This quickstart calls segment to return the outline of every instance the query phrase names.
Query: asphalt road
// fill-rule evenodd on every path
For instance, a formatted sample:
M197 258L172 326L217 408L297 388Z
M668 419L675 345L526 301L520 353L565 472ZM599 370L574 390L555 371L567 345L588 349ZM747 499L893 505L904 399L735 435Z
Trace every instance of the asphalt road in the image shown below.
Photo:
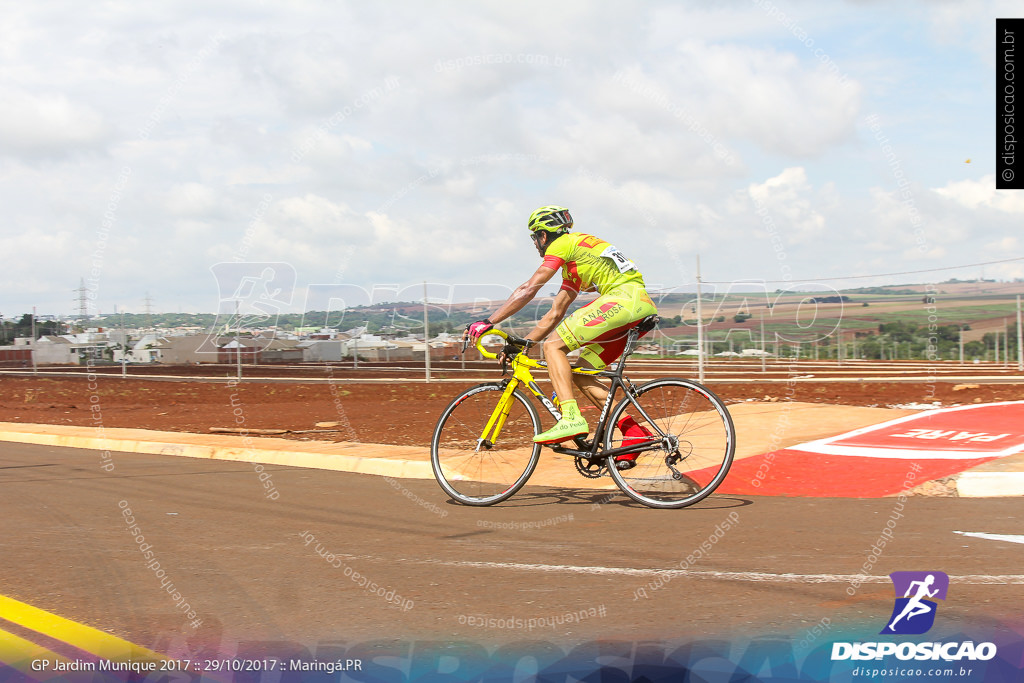
M988 577L1024 574L1024 545L962 536L953 531L1021 534L1019 499L910 498L899 512L896 500L814 499L714 496L691 509L662 511L640 507L618 493L528 487L507 503L487 509L453 505L433 481L398 480L328 471L259 466L172 457L113 454L113 471L102 470L100 452L6 443L0 445L0 593L161 652L177 650L229 653L370 641L459 640L491 646L523 641L547 641L566 646L602 638L665 642L708 637L753 638L786 634L797 642L825 624L832 636L845 632L879 633L893 607L893 587L885 576L895 570L940 570L954 578L935 627L946 634L1020 627L1024 586ZM891 519L893 536L866 574L880 578L856 586L850 585Z

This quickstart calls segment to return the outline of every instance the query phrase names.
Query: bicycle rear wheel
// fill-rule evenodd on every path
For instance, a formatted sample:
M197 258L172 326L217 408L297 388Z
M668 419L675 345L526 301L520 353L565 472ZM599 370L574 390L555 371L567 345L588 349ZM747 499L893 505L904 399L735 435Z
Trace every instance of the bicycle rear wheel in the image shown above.
M483 506L495 504L509 498L525 484L537 465L541 446L533 443L533 437L540 432L540 419L534 406L518 388L512 394L507 416L496 439L483 432L506 389L496 382L472 387L455 398L439 418L431 443L431 462L437 482L454 500L467 505Z
M654 380L638 387L634 399L640 407L640 411L626 398L619 402L611 414L605 436L605 450L623 446L623 437L618 428L618 421L628 413L653 436L646 439L654 447L637 455L634 468L619 470L609 461L609 472L620 489L634 500L655 508L679 508L694 504L711 494L724 479L731 465L735 449L735 429L727 408L717 396L698 383L683 379L666 378Z

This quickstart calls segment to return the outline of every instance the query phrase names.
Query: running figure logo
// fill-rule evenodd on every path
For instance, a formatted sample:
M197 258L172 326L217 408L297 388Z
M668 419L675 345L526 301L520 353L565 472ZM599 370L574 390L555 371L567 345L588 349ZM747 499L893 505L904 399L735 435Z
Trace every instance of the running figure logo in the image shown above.
M296 270L291 264L282 262L238 262L219 262L209 267L216 280L219 298L217 317L207 337L197 351L201 353L218 353L218 336L245 327L275 328L278 323L279 317L292 303L296 280Z
M896 594L895 605L887 626L879 633L888 634L916 635L926 633L933 625L938 603L929 598L945 600L949 583L949 576L939 571L927 571L923 572L894 572L889 576L893 582Z

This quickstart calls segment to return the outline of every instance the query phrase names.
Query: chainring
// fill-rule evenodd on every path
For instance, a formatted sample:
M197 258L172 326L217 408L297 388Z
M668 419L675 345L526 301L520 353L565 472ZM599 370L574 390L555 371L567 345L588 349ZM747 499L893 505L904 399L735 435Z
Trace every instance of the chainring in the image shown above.
M577 455L574 459L577 471L584 477L594 479L603 476L607 473L607 466L603 460L593 460L589 458L585 458Z

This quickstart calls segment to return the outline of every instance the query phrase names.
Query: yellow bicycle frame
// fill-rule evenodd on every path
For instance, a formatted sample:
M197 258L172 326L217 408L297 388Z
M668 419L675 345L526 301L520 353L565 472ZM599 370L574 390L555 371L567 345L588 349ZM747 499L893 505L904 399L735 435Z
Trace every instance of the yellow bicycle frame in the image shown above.
M509 381L492 414L484 428L480 438L480 443L486 441L489 433L491 444L495 444L512 407L514 390L521 384L525 385L536 398L543 404L556 420L561 419L561 413L551 401L540 389L532 376L531 369L547 368L546 363L530 358L524 352L516 355L511 360L512 377ZM497 359L497 354L488 352L482 345L483 337L495 335L507 340L508 334L500 330L491 328L476 340L476 347L484 358ZM572 372L577 374L600 375L603 371L598 369L584 368L572 368Z

